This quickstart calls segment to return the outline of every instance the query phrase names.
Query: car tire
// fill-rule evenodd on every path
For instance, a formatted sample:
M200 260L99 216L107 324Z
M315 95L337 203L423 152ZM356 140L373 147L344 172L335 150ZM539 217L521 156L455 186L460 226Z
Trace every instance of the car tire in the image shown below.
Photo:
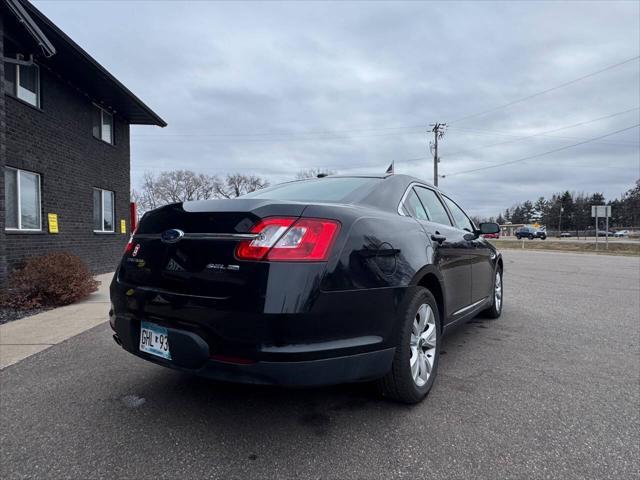
M493 297L492 305L481 313L484 318L495 319L500 318L502 311L504 295L503 274L502 270L499 266L494 276L493 289L494 296ZM499 285L499 289L498 289L497 285Z
M516 235L517 240L520 240L521 238L521 236L520 235Z
M384 397L406 404L414 404L423 400L431 389L436 378L439 360L442 332L440 314L435 299L429 290L419 287L398 320L401 322L399 336L391 369L385 376L375 383L379 391ZM420 321L423 317L428 327L424 331L420 332ZM422 333L418 337L416 333Z
M533 240L534 239L534 235L533 234L529 234L528 236L529 240Z
M542 235L540 238L542 239L540 240L546 240L547 236L546 238L546 235Z

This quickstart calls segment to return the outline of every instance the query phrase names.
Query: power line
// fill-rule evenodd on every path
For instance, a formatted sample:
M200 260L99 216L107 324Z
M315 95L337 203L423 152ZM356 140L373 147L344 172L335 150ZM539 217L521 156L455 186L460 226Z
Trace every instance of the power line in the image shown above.
M196 137L200 136L207 137L254 137L273 136L280 137L284 136L333 135L338 135L342 133L365 132L370 132L392 130L407 130L422 129L423 125L414 125L412 126L380 127L372 128L358 128L335 130L296 132L279 132L239 133L170 133L139 135L135 135L135 138L139 139L148 137L153 138L157 137L164 138L173 136L178 137ZM586 75L536 93L531 94L526 96L484 111L461 117L449 123L457 122L489 113L527 100L564 87L607 71L631 62L640 58L640 56L635 56Z
M420 131L410 131L391 133L385 133L366 135L353 135L333 136L313 137L291 138L252 138L239 140L238 138L216 138L212 139L206 138L199 138L195 139L187 138L166 138L160 137L154 138L150 136L135 137L135 141L151 141L155 142L159 140L172 142L195 142L193 141L205 142L208 144L227 144L232 142L251 143L290 143L304 141L348 140L354 139L365 138L386 137L412 135L424 133L424 127L419 127Z
M469 130L463 129L464 133L471 135L478 136L501 137L512 138L516 140L521 138L521 135L508 134L503 132L493 132L486 130ZM585 140L585 137L564 136L554 135L546 135L540 135L541 139L562 140ZM606 142L599 142L614 145L619 145L636 146L640 145L640 142L620 141L615 142L611 141ZM455 128L455 130L460 130L460 128Z
M455 156L461 153L471 153L497 146L512 143L539 136L548 136L547 134L569 129L607 119L622 115L634 111L640 110L640 106L634 108L585 121L557 128L519 137L513 139L481 146L481 147L473 149L464 149L456 151L452 153L448 153L447 157ZM563 137L552 136L551 138L578 140L584 140L579 138ZM633 142L625 143L621 142L616 144L631 145L638 145L638 143Z
M632 126L628 127L596 137L591 138L581 142L548 151L514 160L490 165L483 167L455 172L454 173L441 176L444 178L490 169L521 162L565 150L604 138L639 127L640 123Z
M640 58L640 56L633 57L588 74L580 77L546 89L506 103L483 111L461 117L450 122L451 123L455 123L490 113L536 97L565 87L583 80L605 72L631 62Z

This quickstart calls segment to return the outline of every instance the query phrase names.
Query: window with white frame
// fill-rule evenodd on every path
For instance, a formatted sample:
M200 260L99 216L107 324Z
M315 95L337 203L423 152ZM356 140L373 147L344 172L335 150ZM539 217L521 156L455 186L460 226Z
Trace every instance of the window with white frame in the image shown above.
M41 231L41 183L39 174L9 167L5 167L5 230Z
M113 126L114 122L113 115L107 111L94 105L93 120L93 136L110 144L114 144Z
M37 65L24 65L5 62L5 75L6 91L10 94L36 107L40 108L40 80L39 69ZM17 60L24 61L23 55L17 54Z
M114 232L114 192L97 188L94 188L93 193L93 230L96 232Z

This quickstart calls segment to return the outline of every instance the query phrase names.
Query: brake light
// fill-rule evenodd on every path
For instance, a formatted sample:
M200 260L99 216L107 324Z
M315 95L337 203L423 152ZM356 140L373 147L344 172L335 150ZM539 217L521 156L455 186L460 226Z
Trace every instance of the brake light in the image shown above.
M126 243L124 254L127 255L133 251L135 244L133 241L134 236L136 232L135 230L134 230L131 235L127 244Z
M241 260L270 261L326 261L333 243L340 228L339 222L332 220L307 218L298 220L288 217L273 217L262 220L251 229L252 233L260 233L259 237L253 240L241 242L236 249L236 257Z

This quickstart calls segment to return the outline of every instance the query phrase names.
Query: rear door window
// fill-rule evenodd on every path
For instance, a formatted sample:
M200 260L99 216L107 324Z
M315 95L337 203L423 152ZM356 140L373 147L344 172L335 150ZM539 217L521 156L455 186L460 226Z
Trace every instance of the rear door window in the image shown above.
M450 226L452 225L448 215L446 209L437 195L433 190L422 187L416 186L415 190L426 211L429 221Z
M419 220L428 220L427 214L423 206L418 197L412 188L407 195L403 204L403 209L406 214Z

